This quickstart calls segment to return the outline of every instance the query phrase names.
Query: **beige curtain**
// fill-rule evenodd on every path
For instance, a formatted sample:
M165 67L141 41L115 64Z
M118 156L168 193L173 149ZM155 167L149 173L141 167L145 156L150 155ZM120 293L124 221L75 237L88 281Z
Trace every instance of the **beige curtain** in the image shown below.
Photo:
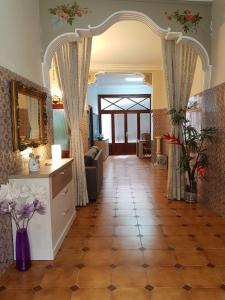
M74 158L74 176L77 193L77 201L76 205L80 206L84 206L89 202L88 199L84 161L84 155L81 131L82 120L86 99L88 80L88 75L90 63L92 38L81 38L79 42L64 43L56 52L53 59L56 67L56 72L59 86L63 94L64 107L68 124L70 131L70 156Z
M196 50L192 48L187 44L182 42L178 43L174 40L163 40L163 50L164 70L168 104L169 109L173 108L178 110L185 107L187 104L190 96L192 84L193 82L195 69L197 61L197 56ZM168 180L167 191L169 199L175 199L179 200L184 198L184 175L179 168L179 164L181 151L180 146L176 145L170 145L169 152ZM172 134L176 137L180 138L180 128L177 126L172 126Z

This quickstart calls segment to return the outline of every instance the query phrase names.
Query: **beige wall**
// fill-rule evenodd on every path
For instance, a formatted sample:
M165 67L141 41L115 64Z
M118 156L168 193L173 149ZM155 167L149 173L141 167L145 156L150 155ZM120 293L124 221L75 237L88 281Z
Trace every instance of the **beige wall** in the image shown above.
M212 86L215 86L221 83L225 82L225 0L214 0L212 8L212 26L213 30L212 35L212 41L211 45L212 57L213 72L212 73Z
M42 85L41 58L40 27L39 12L39 0L0 0L0 42L0 65L38 84Z
M203 91L204 81L204 73L202 67L202 63L200 57L198 57L197 64L196 66L194 78L191 91L191 96L195 95Z
M152 77L153 95L153 100L152 105L154 110L157 109L162 109L167 108L167 103L165 86L164 75L162 70L158 70L156 71L152 71Z

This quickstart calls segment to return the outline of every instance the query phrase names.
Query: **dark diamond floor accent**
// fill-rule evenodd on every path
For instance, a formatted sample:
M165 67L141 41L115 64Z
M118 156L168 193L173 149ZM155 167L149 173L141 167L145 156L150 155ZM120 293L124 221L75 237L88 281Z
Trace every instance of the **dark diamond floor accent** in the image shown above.
M220 288L224 290L225 290L225 285L223 284L221 284Z
M42 288L39 284L38 286L33 287L33 291L36 292L38 292L42 290Z
M165 234L162 236L167 237L169 236Z
M117 235L115 234L113 234L112 237L117 237Z
M77 268L81 269L85 267L85 265L81 263L81 264L76 265Z
M210 262L207 266L211 268L214 268L215 266L215 265L211 263Z
M147 264L143 264L142 267L144 268L148 268L150 266Z
M170 251L174 251L176 249L173 247L168 247L169 252Z
M144 236L140 234L136 236L140 238Z
M111 250L113 251L117 251L118 249L114 247L112 247Z
M145 251L147 249L143 247L142 247L138 249L141 251Z
M54 267L52 265L48 265L47 264L46 269L52 269Z
M204 249L200 247L195 248L199 251L204 251Z
M188 234L189 237L195 237L195 235L193 234Z
M208 227L212 227L212 225L208 223L205 225Z
M180 264L178 262L177 265L176 263L174 267L179 269L180 268L184 267Z
M116 216L112 216L115 218L119 217L115 215Z
M113 291L117 288L113 285L110 285L107 287L110 291Z
M181 216L179 215L175 216L178 218L181 218Z
M182 224L183 227L187 227L189 225L185 224Z
M4 291L6 288L5 286L0 286L0 292Z
M154 287L150 285L146 285L144 288L147 290L151 291L155 288Z
M90 250L90 248L86 247L85 247L81 250L85 252L86 252Z
M90 227L95 227L95 225L90 225Z
M136 224L135 227L137 227L141 226L141 224Z
M213 236L220 238L222 236L220 234L216 234Z
M76 285L72 286L71 285L70 290L72 290L74 292L78 290L80 288Z
M192 290L192 287L188 285L184 285L183 288L184 289L188 291Z
M113 269L117 267L115 264L111 264L110 267L111 268Z

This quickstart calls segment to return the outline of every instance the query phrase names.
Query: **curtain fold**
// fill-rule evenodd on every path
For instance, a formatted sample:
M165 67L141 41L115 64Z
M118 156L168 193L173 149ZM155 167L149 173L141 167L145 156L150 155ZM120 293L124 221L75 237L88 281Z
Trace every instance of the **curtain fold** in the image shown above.
M188 103L190 95L198 56L195 50L186 43L178 43L174 40L163 40L162 43L163 55L164 71L168 105L169 109L174 109L178 110L185 107ZM170 145L169 148L168 180L167 187L167 195L169 199L174 199L181 200L184 196L184 175L179 166L181 151L180 146L176 145ZM181 139L180 128L172 125L172 135Z
M74 165L73 163L74 170L75 188L77 192L77 206L85 206L89 201L87 192L85 168L84 163L84 155L81 128L82 120L86 99L88 80L88 75L90 63L92 38L82 37L79 42L75 42L65 43L58 49L53 57L59 86L63 94L64 108L70 133L70 156L74 158Z

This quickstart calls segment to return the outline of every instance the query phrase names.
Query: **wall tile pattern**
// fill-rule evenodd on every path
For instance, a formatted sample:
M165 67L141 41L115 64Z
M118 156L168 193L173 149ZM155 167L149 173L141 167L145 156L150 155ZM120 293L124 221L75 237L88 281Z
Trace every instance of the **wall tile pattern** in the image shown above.
M13 152L12 139L11 110L10 85L11 80L17 80L22 82L27 85L38 89L44 91L43 88L8 70L0 66L0 184L7 182L8 175L13 173L17 170L24 166L27 162L21 157L20 152ZM7 265L12 261L13 255L12 241L11 224L10 217L0 215L0 274L4 270ZM38 147L34 151L35 154L39 154L41 157L41 162L45 161L48 158L50 158L50 146L52 142L52 118L51 99L48 94L47 101L47 108L48 124L47 131L49 144L47 145Z
M195 98L199 105L201 109L201 124L202 128L212 126L218 128L218 133L214 143L207 145L208 149L207 153L209 160L209 167L207 171L207 176L208 180L199 182L199 201L210 207L220 215L225 216L225 83L223 83L196 96Z

